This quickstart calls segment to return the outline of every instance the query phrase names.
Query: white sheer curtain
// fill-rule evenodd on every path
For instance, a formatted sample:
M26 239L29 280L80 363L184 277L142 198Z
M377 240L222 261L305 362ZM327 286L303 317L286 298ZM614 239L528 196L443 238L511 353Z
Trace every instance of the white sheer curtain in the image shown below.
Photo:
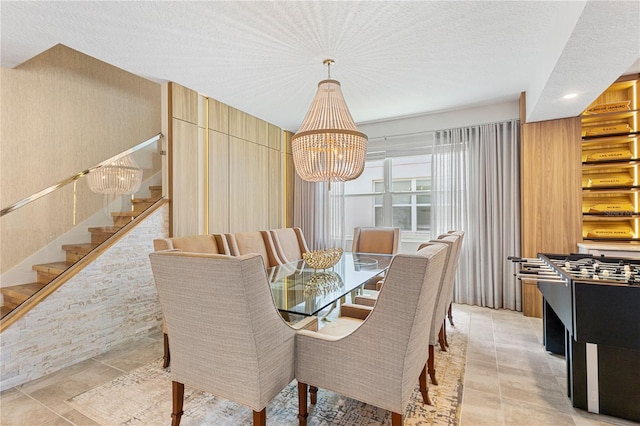
M432 227L435 236L451 230L466 231L456 277L454 302L521 311L521 286L513 275L513 265L507 261L507 256L520 254L520 236L519 121L514 120L506 122L486 124L472 127L436 131L433 150Z
M296 172L294 186L294 226L300 227L304 235L310 250L340 247L344 248L345 237L344 192L344 184L340 182L332 182L330 191L326 182L313 183L302 180Z

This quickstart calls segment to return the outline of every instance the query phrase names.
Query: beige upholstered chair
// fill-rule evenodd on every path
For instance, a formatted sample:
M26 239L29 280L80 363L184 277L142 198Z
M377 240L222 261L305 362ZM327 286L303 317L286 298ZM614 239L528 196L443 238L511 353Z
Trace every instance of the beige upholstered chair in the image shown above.
M438 340L442 351L446 351L448 344L446 337L446 319L447 315L450 311L452 300L455 280L461 243L461 238L459 235L449 234L443 234L445 235L440 235L438 239L433 241L439 241L451 245L451 262L450 269L446 275L446 279L442 291L442 297L438 304L438 316L440 323L438 336Z
M447 311L448 295L453 284L453 280L457 263L455 243L459 237L457 236L448 236L447 238L432 240L419 246L419 250L430 245L445 245L447 254L444 268L439 282L434 311L431 323L431 329L429 340L427 370L433 384L438 385L436 376L434 348L435 344L439 342L442 350L446 351L444 339L443 326ZM355 306L350 307L350 315L353 316L357 309L361 310L356 315L366 315L366 310L362 309L362 305L370 307L374 306L379 296L379 292L374 292L364 295L359 295L355 297Z
M457 264L457 250L458 236L451 236L449 237L430 241L430 243L443 244L447 244L448 257L446 266L443 272L440 292L437 299L433 317L429 343L429 354L427 368L432 384L438 385L435 367L435 360L434 347L438 341L442 350L446 351L444 335L444 326L447 310L447 305L449 302L449 295L452 290Z
M396 227L394 228L381 228L355 227L354 232L352 248L352 252L389 254L396 254L398 250L400 238L400 229Z
M352 252L367 253L392 254L397 254L400 240L400 228L395 227L391 228L379 227L381 228L363 227L355 227L352 246ZM363 284L363 288L369 290L376 290L378 281L383 277L375 277Z
M170 250L176 249L187 252L218 254L230 254L230 250L224 235L220 234L211 234L207 235L199 235L167 238L155 239L153 243L155 251ZM166 368L170 365L170 356L169 341L165 322L163 317L162 328L164 339L164 346L163 367Z
M270 400L294 379L294 330L282 320L273 302L261 257L256 254L234 257L211 254L201 254L176 251L150 253L151 265L172 345L171 375L173 391L172 426L179 425L182 413L185 385L195 388L249 407L254 411L253 424L266 425L266 407Z
M424 401L427 403L426 366L429 336L437 290L446 259L446 246L434 244L424 248L413 255L399 254L392 261L375 307L364 321L342 317L326 325L318 332L302 330L296 336L296 377L298 381L299 403L299 423L306 426L307 415L307 386L311 384L311 403L316 402L315 390L319 387L391 411L393 425L402 425L404 412L418 377Z
M452 230L447 233L451 235L456 235L460 237L458 244L456 257L459 259L459 256L462 249L462 244L464 239L465 231L456 231ZM453 291L452 287L448 307L448 316L451 326L454 326L452 312ZM446 336L446 327L445 329L445 338Z
M240 256L245 254L254 253L260 254L263 259L265 267L267 268L279 265L283 263L278 256L275 249L271 235L268 231L256 231L254 232L241 232L225 234L230 248L230 251L233 256Z
M230 254L230 250L225 237L221 234L209 234L207 235L200 235L155 239L153 242L155 251L178 249L182 251L200 253L223 254Z
M279 259L284 263L288 263L301 260L304 253L309 251L307 244L301 229L297 227L292 228L283 228L271 230L268 232L270 233Z

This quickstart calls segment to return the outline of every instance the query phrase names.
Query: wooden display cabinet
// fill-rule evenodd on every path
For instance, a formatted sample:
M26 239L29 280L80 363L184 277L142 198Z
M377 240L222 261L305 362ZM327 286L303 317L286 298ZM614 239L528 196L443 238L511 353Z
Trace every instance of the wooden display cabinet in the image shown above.
M640 241L640 115L640 75L624 76L611 86L589 106L581 116L582 153L583 225L582 236L584 240L614 241Z

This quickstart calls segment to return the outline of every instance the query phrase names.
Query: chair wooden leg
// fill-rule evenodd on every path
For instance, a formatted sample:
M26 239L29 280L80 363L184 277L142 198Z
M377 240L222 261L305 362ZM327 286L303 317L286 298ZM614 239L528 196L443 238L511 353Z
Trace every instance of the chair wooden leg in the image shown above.
M452 304L450 304L448 308L448 315L449 321L452 327L453 326L454 326L452 314Z
M404 419L402 414L394 412L392 412L392 426L402 426L404 423Z
M266 407L259 411L253 411L253 426L266 426Z
M310 391L309 389L311 404L314 405L317 403L317 394L318 388L315 386L310 386Z
M308 411L307 400L307 384L298 382L298 398L299 412L298 416L299 422L299 426L306 426L307 424Z
M431 405L431 403L428 392L427 377L426 379L427 373L427 368L426 364L425 364L419 378L419 386L421 394L423 398L423 402L428 405Z
M443 323L443 335L445 347L449 347L447 336L447 333L446 318Z
M427 363L427 370L431 380L431 384L438 385L436 375L434 357L435 359L434 350L434 345L429 345L428 353L429 355Z
M169 343L168 336L165 332L164 335L164 349L163 364L163 368L167 368L169 366L170 362L170 358Z
M183 412L184 392L184 384L172 380L173 407L172 418L171 426L179 426Z
M446 320L445 320L442 327L440 329L438 335L438 339L441 351L445 352L448 350L446 349L445 336Z

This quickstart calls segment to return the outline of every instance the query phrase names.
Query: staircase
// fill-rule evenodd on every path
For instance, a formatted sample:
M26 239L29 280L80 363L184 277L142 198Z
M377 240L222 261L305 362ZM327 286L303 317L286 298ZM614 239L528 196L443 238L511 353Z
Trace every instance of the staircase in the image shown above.
M0 310L0 317L4 317L19 305L25 301L74 264L85 256L100 244L108 239L162 197L162 186L149 186L150 198L132 199L133 211L111 213L113 221L113 226L91 227L87 229L91 236L91 243L66 244L61 247L66 253L66 259L62 261L33 265L32 269L36 271L36 282L5 287L0 289L4 302Z

